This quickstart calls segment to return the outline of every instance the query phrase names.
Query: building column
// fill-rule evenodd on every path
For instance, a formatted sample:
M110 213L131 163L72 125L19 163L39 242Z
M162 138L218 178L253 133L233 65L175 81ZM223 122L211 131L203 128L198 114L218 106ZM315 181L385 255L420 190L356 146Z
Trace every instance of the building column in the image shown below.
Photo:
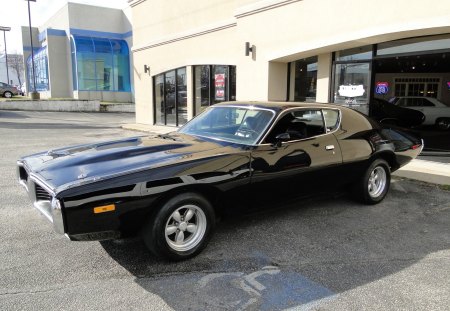
M195 95L193 90L194 90L193 70L193 66L186 66L186 75L187 95L187 119L190 120L195 116L194 111L195 110L194 103L194 97Z
M316 102L323 103L327 103L332 99L329 99L330 88L332 59L330 52L325 54L318 55L318 62L317 83L317 87Z
M286 101L287 93L287 80L288 68L289 64L281 62L269 62L269 69L268 73L269 77L268 82L268 101Z

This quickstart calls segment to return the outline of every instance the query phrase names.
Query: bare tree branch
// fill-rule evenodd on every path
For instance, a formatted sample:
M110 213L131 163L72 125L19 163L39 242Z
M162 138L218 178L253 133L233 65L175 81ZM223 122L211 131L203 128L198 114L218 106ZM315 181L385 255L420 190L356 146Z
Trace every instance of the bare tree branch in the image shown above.
M22 85L22 77L24 77L24 62L23 55L19 54L8 54L8 67L12 69L16 72L15 73L18 79L19 83L19 85Z

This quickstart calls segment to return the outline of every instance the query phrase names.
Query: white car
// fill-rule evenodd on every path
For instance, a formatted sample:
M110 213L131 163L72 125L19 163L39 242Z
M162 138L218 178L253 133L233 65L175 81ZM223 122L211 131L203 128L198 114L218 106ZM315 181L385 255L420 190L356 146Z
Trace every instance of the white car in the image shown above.
M421 112L425 115L425 120L422 125L436 125L438 128L446 130L450 129L450 107L441 102L435 98L430 97L412 96L406 97L395 97L390 99L389 102L398 106L407 108L417 110Z

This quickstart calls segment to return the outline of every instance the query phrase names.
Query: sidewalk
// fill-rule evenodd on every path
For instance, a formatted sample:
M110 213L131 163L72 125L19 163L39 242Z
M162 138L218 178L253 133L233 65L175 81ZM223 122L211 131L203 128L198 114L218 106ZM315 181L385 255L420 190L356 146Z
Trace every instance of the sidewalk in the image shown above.
M394 176L407 178L442 185L450 185L450 163L444 163L427 160L415 159L408 164L392 174ZM172 131L176 131L177 127L161 126L155 126L140 124L125 124L121 127L128 130L132 130L146 132L160 134L164 134Z

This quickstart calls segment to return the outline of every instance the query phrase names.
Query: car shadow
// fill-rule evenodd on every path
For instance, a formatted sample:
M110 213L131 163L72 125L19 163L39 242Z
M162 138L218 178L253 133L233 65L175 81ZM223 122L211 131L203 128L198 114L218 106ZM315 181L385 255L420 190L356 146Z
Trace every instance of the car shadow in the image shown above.
M27 119L29 118L26 114L13 112L12 111L0 110L0 117L3 119Z
M0 128L9 129L25 129L29 130L30 129L89 129L116 128L119 126L107 126L103 125L101 126L91 125L93 126L88 125L84 125L65 123L28 123L24 124L15 122L0 122Z
M318 197L281 204L279 209L266 209L257 213L230 216L219 224L208 247L197 257L181 262L167 262L154 258L139 239L100 242L104 249L114 260L136 277L135 282L147 291L159 296L171 307L177 310L201 309L216 310L236 310L240 309L279 310L333 298L340 293L368 284L405 269L431 254L450 247L450 240L443 238L450 224L448 209L450 192L440 190L437 186L406 180L395 180L388 196L381 204L369 206L359 204L346 196L332 197Z

